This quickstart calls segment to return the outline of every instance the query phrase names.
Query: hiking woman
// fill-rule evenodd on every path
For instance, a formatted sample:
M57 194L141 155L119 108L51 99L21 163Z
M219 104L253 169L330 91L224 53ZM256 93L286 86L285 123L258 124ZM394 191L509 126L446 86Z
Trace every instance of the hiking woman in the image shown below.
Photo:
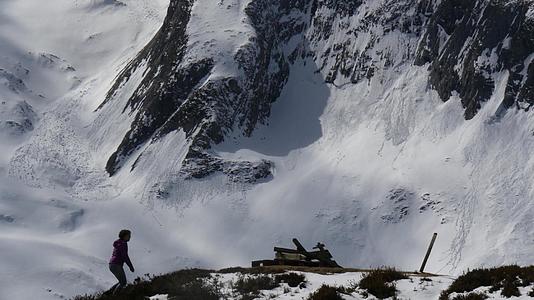
M120 231L119 235L119 239L114 242L113 245L114 249L111 258L109 262L109 268L110 270L118 280L119 282L112 287L105 294L114 294L126 286L127 282L126 276L123 268L123 264L126 263L128 266L131 272L134 272L134 268L132 264L128 255L128 246L127 244L131 237L131 231L125 229Z

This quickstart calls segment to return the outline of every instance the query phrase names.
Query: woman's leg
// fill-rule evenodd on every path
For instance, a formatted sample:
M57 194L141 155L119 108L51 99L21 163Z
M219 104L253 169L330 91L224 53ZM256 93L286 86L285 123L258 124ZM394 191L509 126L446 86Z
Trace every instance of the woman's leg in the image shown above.
M119 282L117 282L117 283L113 285L113 286L103 293L105 295L111 295L116 288L119 284ZM113 269L111 264L109 264L109 269L114 275L118 280L117 275L115 275L114 269Z
M123 267L119 265L111 264L109 266L110 270L115 276L119 282L115 285L112 288L112 293L114 294L121 289L126 286L127 282L125 273Z

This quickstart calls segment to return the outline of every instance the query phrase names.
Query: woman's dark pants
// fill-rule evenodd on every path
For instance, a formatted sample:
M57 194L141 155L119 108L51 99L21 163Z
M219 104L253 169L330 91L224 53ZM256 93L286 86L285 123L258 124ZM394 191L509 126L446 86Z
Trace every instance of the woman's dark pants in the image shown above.
M115 264L109 264L109 268L110 270L118 280L119 282L110 288L106 294L115 294L124 287L126 286L127 282L126 276L124 271L123 266Z

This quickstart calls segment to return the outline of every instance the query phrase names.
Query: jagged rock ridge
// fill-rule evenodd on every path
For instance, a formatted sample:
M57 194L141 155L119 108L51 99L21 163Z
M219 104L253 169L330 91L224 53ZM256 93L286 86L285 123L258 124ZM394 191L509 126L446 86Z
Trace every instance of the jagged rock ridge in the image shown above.
M443 1L432 15L420 45L415 63L419 65L430 63L431 76L429 80L444 101L448 100L453 91L459 92L465 110L465 118L470 119L474 117L484 101L488 100L494 90L495 86L492 75L498 72L507 71L509 76L504 99L501 107L505 109L515 105L518 108L529 109L534 100L532 93L533 89L534 69L531 55L534 48L534 20L527 15L532 4L528 1Z
M292 50L287 58L283 49L291 37L302 32L307 25L300 15L281 22L282 16L291 14L293 10L301 10L303 16L310 5L302 1L293 3L282 3L274 5L269 1L252 1L245 10L257 35L238 50L234 57L235 61L242 73L234 76L214 79L208 78L215 62L209 57L194 61L183 61L187 43L186 31L193 1L171 1L167 17L160 31L138 56L121 74L99 109L114 98L117 92L141 64L146 63L148 67L142 81L124 109L125 112L136 114L134 122L115 153L111 156L106 167L109 174L113 175L124 163L126 159L147 142L154 142L171 131L182 130L186 133L190 144L190 149L183 163L183 172L186 177L202 178L218 170L230 175L246 173L245 181L255 181L269 176L272 163L267 161L249 162L227 162L213 156L208 150L211 144L222 142L226 133L236 127L246 135L251 135L256 124L265 122L269 115L271 103L277 99L289 75L289 64L297 58L297 49Z
M170 132L182 129L187 135L189 148L181 171L186 178L201 178L213 173L243 174L246 182L268 177L273 164L265 160L255 162L225 161L210 151L211 145L221 143L229 132L237 130L246 136L252 136L255 126L268 120L272 103L278 98L286 82L295 60L310 57L316 62L328 83L335 85L353 84L376 77L378 72L402 73L405 64L421 66L428 64L431 88L436 89L442 100L446 102L455 91L459 93L467 120L474 117L481 106L494 93L493 75L507 70L509 77L505 95L497 116L513 106L528 110L533 100L534 68L530 51L534 48L533 21L530 17L530 3L526 1L460 1L402 0L380 4L372 9L369 1L294 0L290 1L253 0L246 5L245 12L256 34L239 48L232 60L240 72L232 75L211 78L217 59L210 56L184 60L187 55L187 28L195 1L172 0L163 26L154 38L120 75L101 107L114 100L116 92L137 68L146 63L147 69L140 84L124 109L125 113L135 114L135 120L115 152L109 159L106 168L110 175L116 173L130 157L146 143L153 143ZM235 176L231 176L233 181L241 181Z

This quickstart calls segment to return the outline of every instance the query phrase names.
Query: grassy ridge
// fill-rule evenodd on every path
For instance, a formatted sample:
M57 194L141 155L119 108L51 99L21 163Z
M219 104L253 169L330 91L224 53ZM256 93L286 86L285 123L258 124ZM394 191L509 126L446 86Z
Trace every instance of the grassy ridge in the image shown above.
M470 298L464 298L456 297L453 299L484 299L485 294L481 293L476 294L471 292L480 287L490 287L489 292L494 293L500 291L501 295L507 298L514 296L520 296L519 287L524 287L531 286L534 282L534 266L522 267L515 265L505 266L493 268L482 268L469 271L458 277L450 286L450 287L441 293L439 300L449 300L450 293L471 293L465 297L472 297ZM534 298L534 289L528 295Z
M99 293L92 295L83 295L77 296L72 300L145 300L147 296L152 296L158 294L167 294L172 297L195 300L218 300L220 297L220 293L214 285L206 285L204 281L215 271L196 269L188 269L152 277L148 276L144 279L137 278L134 283L127 286L116 295L110 296Z
M437 275L402 272L390 268L370 270L349 269L310 268L279 266L272 267L244 268L229 268L218 271L195 269L188 269L157 276L147 276L143 279L138 278L115 296L106 296L101 293L77 296L72 300L144 300L148 297L158 294L168 294L170 299L211 300L225 298L221 290L223 286L213 274L238 273L236 280L230 283L230 287L233 293L244 299L254 299L261 295L262 291L274 289L283 286L285 290L289 287L303 289L307 286L306 276L292 271L301 271L310 273L327 274L350 272L360 272L364 274L359 283L349 287L335 287L324 285L312 293L309 299L317 300L324 299L339 299L340 294L352 294L356 291L363 296L370 294L380 299L395 297L398 292L394 281L416 277L421 277L425 280L431 281L430 277ZM475 269L467 272L460 276L445 290L441 294L438 300L480 300L489 297L484 293L477 289L481 287L487 287L482 291L495 294L500 293L502 297L521 296L520 287L534 286L534 266L522 267L513 265L487 269ZM525 292L529 296L534 297L534 288L529 292Z

